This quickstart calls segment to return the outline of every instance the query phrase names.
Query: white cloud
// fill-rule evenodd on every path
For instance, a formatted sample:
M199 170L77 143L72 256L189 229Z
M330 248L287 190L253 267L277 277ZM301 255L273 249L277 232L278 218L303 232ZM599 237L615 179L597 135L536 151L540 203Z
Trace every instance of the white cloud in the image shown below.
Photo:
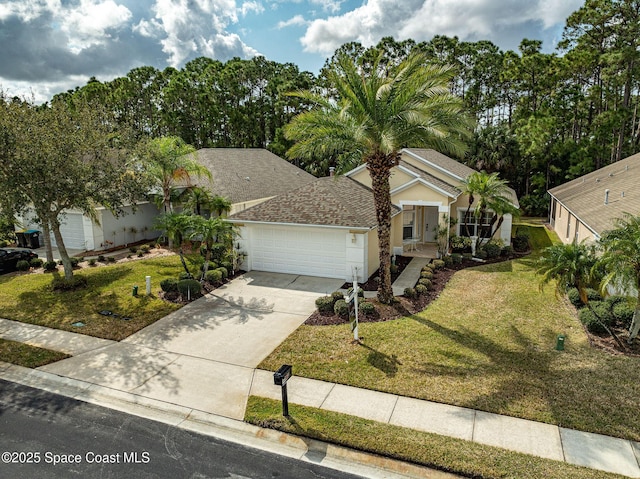
M323 11L334 13L339 12L342 4L344 0L310 0L310 3L321 6Z
M248 57L256 55L257 51L244 44L238 36L227 31L228 27L238 21L238 13L260 10L261 6L255 2L246 2L241 9L236 8L235 0L156 0L152 8L154 16L151 20L143 19L134 27L136 31L145 36L158 38L164 51L168 56L168 63L177 68L193 55L206 55L216 58L225 59L234 56Z
M367 0L361 6L341 15L311 21L301 41L306 51L328 55L345 42L357 41L367 46L377 43L383 36L392 36L399 40L409 38L419 41L427 41L437 34L452 36L457 35L461 40L482 38L496 41L500 39L501 32L526 27L530 29L532 23L548 28L563 23L569 13L581 6L582 0L514 0L507 2L500 2L493 0L407 0L400 2L393 0Z
M285 21L280 21L277 25L277 29L282 29L291 26L301 26L310 23L306 21L302 15L295 15L295 16Z
M93 45L100 44L110 37L109 30L121 28L128 24L133 15L126 6L116 4L113 0L100 1L92 0L81 0L80 5L65 12L61 19L61 29L69 36L69 47L75 53Z
M257 14L264 13L264 8L262 4L258 2L254 1L248 1L243 3L240 9L242 16L246 16L248 14L252 12Z

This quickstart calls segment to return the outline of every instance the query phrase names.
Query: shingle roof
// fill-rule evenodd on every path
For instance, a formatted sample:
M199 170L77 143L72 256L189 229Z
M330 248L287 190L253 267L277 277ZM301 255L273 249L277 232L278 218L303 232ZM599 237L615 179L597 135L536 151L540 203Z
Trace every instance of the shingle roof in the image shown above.
M463 192L459 188L444 181L428 173L401 159L399 162L399 165L409 170L413 173L417 175L422 179L427 182L441 189L448 193L455 198Z
M315 177L265 149L249 148L208 148L197 150L196 155L197 161L210 170L213 177L212 181L200 178L193 179L194 183L211 189L212 193L228 198L233 203L237 203L276 196L315 181Z
M599 234L608 229L612 229L614 219L623 217L624 213L640 214L640 153L631 156L575 179L549 190L550 194L558 200L585 224ZM605 206L605 190L609 190L608 202Z
M289 224L316 225L334 226L356 228L371 228L377 225L372 190L345 176L319 178L312 183L230 216L231 220L284 223ZM399 212L398 208L394 206L392 214Z
M407 148L406 151L415 155L461 179L465 179L471 174L475 172L475 170L451 158L432 149L427 149Z
M403 151L413 155L456 177L460 179L465 179L471 174L477 171L460 162L438 152L432 149L405 148ZM512 204L519 208L519 204L516 192L512 188L508 187L507 192Z

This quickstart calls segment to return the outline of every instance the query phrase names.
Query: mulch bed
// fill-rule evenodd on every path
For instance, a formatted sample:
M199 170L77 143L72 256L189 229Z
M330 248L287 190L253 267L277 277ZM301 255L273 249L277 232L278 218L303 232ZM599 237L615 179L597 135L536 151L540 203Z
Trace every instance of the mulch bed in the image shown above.
M400 275L413 258L411 257L400 256L396 256L395 262L397 269L395 273L391 272L391 282L393 283ZM378 283L379 269L374 274L370 276L367 282L357 285L365 291L377 291L378 287ZM341 289L347 289L353 286L351 282L347 282L342 285Z
M365 300L374 304L376 308L375 314L369 316L359 315L359 322L379 322L392 320L418 313L426 308L428 304L438 297L452 276L459 270L483 264L470 260L463 260L462 264L454 265L438 270L432 280L432 288L425 294L413 299L402 296L396 297L396 302L390 306L380 303L374 298ZM315 311L303 324L315 326L345 324L350 320L334 314L322 313ZM498 262L505 261L511 258L500 257L487 262ZM373 280L376 287L372 290L377 290L377 282ZM351 283L346 283L345 287L351 287ZM371 278L365 284L372 283ZM397 260L401 258L405 259L405 257L397 257Z

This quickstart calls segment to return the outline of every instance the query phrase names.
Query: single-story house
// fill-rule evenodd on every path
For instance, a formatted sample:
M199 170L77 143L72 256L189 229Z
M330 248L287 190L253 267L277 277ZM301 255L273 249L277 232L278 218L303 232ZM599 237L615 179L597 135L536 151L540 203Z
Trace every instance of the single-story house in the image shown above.
M551 197L549 218L550 224L564 243L598 240L603 232L614 227L614 220L623 217L625 213L640 215L640 153L611 164L551 189L549 193Z
M302 187L231 215L229 220L237 225L241 230L240 247L247 255L243 268L247 270L258 270L340 278L350 281L357 275L360 282L366 280L379 267L378 252L377 226L369 173L364 164L342 176L322 178ZM471 236L487 237L490 233L492 213L488 214L477 223L472 214L467 216L468 197L463 194L463 182L474 170L431 149L403 149L399 164L392 169L390 181L392 210L391 246L393 255L403 254L407 243L431 243L436 241L436 228L451 217L457 219L455 234L465 235L468 227ZM506 214L497 236L510 245L512 217ZM516 193L510 190L514 205L518 206Z
M211 180L204 178L192 178L193 184L209 190L213 194L228 198L232 204L230 214L238 212L272 198L313 182L316 178L312 175L265 149L255 148L207 148L196 151L196 160L210 171L212 176Z

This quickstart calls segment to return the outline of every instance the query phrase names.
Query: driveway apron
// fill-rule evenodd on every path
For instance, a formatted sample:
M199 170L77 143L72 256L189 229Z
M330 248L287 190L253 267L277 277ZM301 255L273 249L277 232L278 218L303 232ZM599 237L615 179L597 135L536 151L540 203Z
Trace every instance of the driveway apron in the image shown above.
M255 367L305 320L314 310L316 297L333 292L341 286L342 280L250 271L202 298L172 313L123 341L39 368L45 371L160 400L236 419L243 417Z

